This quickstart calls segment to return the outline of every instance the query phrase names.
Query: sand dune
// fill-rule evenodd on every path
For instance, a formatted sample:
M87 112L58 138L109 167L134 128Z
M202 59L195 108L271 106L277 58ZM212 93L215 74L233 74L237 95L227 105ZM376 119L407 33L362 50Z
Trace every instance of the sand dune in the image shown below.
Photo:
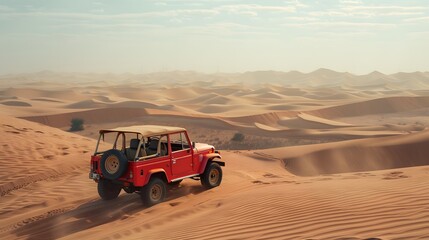
M183 100L182 101L182 102L187 103L199 103L219 96L219 94L215 93L206 93L208 94L201 95L196 97Z
M24 101L3 101L1 102L0 103L1 104L8 106L23 107L31 107L32 105Z
M87 139L39 124L1 115L0 120L0 127L2 132L1 143L2 154L0 171L4 174L0 180L0 193L2 197L11 191L21 188L29 184L64 174L82 166L83 160L72 159L83 153L88 153L93 146L89 147L88 142L92 142Z
M282 99L283 97L283 96L277 93L273 92L265 92L267 93L263 93L256 95L256 97L264 99L268 98L269 99Z
M307 121L312 122L329 125L329 126L336 127L344 127L351 126L353 125L349 124L331 120L318 117L304 113L301 113L297 116L300 118Z
M257 128L268 131L279 131L280 129L270 126L256 122L254 123Z
M66 108L79 109L97 108L101 108L106 106L107 105L103 102L97 100L91 99L89 100L85 100L77 102L76 102L72 104L67 105Z
M14 100L19 98L15 96L1 95L0 96L0 100Z
M225 105L229 103L231 101L230 98L229 98L222 96L214 96L212 97L207 99L203 101L203 103L210 104Z
M429 97L391 97L387 98L383 98L361 102L354 103L332 107L327 108L318 110L310 111L307 113L327 118L335 118L357 116L391 113L408 111L416 109L427 108L429 107Z
M36 101L49 102L58 103L62 103L62 101L55 99L48 98L42 97L44 98L34 98L30 100Z
M1 139L1 151L16 160L1 158L1 165L12 173L9 178L2 178L1 186L2 194L0 204L0 238L35 239L92 239L96 238L157 239L336 239L343 238L362 239L371 238L388 239L401 237L407 239L428 237L429 217L425 209L428 203L428 167L420 167L315 177L303 177L292 175L281 166L282 160L271 154L280 152L287 153L291 152L299 156L312 151L313 146L303 146L301 150L290 148L256 151L221 152L228 166L224 168L224 181L220 187L205 192L198 182L186 180L176 189L169 190L167 201L150 208L143 208L136 194L121 194L117 200L106 202L99 200L94 183L87 179L89 152L95 141L48 127L18 119L2 116L0 125L7 137ZM409 144L421 148L429 135L425 132L403 138L391 138L382 145L391 146ZM19 141L9 142L13 138L19 138ZM358 140L363 145L368 140Z
M283 111L285 112L275 112L263 114L253 115L249 116L237 117L229 118L229 120L234 121L240 122L251 123L258 122L263 124L270 125L279 121L283 117L291 117L297 115L295 114L297 113L293 112Z
M99 101L107 103L111 103L116 102L110 98L111 97L105 96L94 96L93 99Z
M75 118L79 118L84 119L85 123L92 124L92 123L115 122L126 120L145 115L147 113L144 109L128 108L113 108L115 109L107 108L100 108L102 109L89 110L85 111L77 112L66 113L53 115L43 116L39 116L21 117L24 119L32 121L41 123L49 126L58 127L62 127L69 126L71 119Z
M230 74L204 74L182 71L147 74L85 74L42 72L31 74L0 76L0 173L0 239L303 239L429 239L428 186L429 107L428 72L386 74L375 72L362 76L320 69L310 73L265 71ZM185 127L194 141L215 144L226 162L222 186L205 191L197 181L185 179L178 188L169 190L167 201L150 208L143 207L137 194L122 193L118 199L108 202L100 200L94 183L88 179L89 160L99 129L141 124L156 124ZM67 132L72 118L84 118L85 129L75 134ZM233 135L242 133L245 140L235 141Z
M390 137L379 139L371 139L355 140L338 143L332 143L302 147L270 150L267 152L281 159L286 169L294 174L302 176L312 176L324 174L332 174L348 172L356 172L369 171L417 166L429 165L429 158L427 158L429 151L427 147L429 143L429 130L423 132L401 136Z
M0 92L1 95L14 96L16 96L26 98L42 98L46 97L54 99L58 99L71 100L79 99L83 97L84 96L80 94L73 90L57 90L59 89L53 90L34 89L32 88L9 88Z
M287 105L281 104L279 105L272 105L266 108L269 110L276 111L290 111L299 109L299 107L295 105Z
M298 117L290 118L283 118L278 121L278 125L284 126L288 128L307 129L329 129L341 127L348 127L353 125L345 123L330 120L318 117L309 114L303 113L301 113L296 116Z

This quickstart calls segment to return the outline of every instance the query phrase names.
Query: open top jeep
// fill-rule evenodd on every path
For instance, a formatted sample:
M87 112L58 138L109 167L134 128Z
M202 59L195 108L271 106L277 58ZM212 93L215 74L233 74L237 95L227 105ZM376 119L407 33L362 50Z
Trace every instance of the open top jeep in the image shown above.
M221 157L219 152L211 145L191 142L185 128L151 125L143 125L101 130L95 152L91 157L91 168L89 177L98 183L98 192L101 198L105 200L116 199L122 189L128 193L139 192L143 202L147 207L161 202L165 199L167 187L177 185L185 178L200 179L203 186L209 188L219 186L222 180L222 170L220 166L225 166L224 162L220 161ZM102 141L110 142L114 145L105 149L107 144L101 144Z

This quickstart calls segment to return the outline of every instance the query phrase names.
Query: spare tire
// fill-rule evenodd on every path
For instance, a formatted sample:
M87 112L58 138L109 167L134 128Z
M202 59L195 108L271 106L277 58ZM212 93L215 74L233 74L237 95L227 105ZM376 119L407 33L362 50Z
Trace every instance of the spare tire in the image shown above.
M104 177L108 179L113 180L117 179L123 175L127 169L128 165L128 161L125 155L121 151L114 149L112 149L107 151L102 155L100 163L101 171Z

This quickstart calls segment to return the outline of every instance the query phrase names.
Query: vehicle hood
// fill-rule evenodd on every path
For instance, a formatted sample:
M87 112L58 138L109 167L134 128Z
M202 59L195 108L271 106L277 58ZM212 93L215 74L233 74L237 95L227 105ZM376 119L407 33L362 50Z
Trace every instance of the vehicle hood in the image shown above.
M202 152L206 151L212 148L214 148L214 146L208 144L202 143L195 143L195 151L196 153L201 152Z

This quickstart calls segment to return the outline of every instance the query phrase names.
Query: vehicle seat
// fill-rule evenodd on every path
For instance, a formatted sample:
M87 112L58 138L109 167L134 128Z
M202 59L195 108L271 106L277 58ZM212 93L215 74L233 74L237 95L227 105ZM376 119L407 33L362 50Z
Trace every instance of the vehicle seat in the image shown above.
M155 139L152 139L149 143L147 150L147 155L152 155L157 153L158 145L159 140Z
M160 140L158 143L157 152L161 155L159 156L164 156L168 155L167 143Z
M139 145L140 141L139 139L131 139L130 142L130 147L126 149L126 155L129 161L134 160L134 158L136 154L137 149ZM146 152L141 148L138 157L141 157L146 156Z

